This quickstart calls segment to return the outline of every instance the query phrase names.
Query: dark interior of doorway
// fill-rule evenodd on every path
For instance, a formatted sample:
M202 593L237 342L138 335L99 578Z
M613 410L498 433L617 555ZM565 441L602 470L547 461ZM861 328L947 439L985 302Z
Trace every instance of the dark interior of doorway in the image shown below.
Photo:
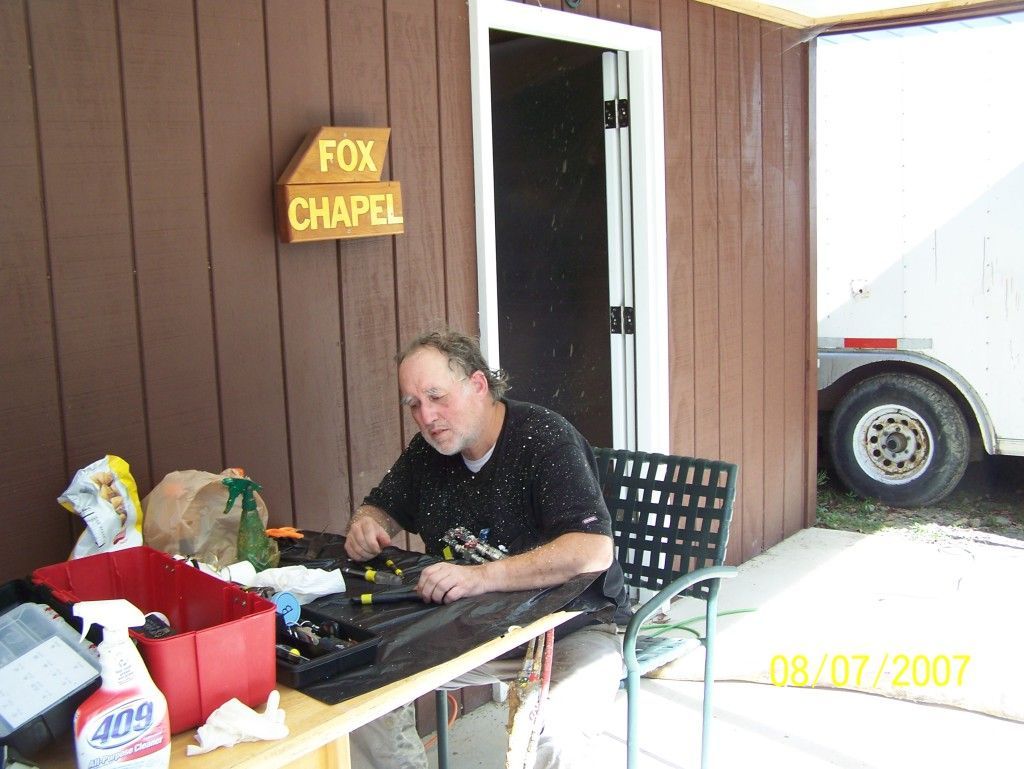
M496 236L496 265L501 365L511 376L510 397L544 405L567 417L593 445L612 446L611 352L609 339L608 246L601 49L555 40L492 31L490 42Z

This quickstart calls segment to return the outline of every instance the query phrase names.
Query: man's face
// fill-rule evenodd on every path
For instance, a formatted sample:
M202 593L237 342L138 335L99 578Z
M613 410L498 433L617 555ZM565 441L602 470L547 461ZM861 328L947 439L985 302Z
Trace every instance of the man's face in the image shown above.
M425 440L438 452L450 456L463 451L478 440L485 426L485 408L491 400L483 373L478 371L468 378L459 371L453 371L445 355L434 348L418 349L404 360L399 369L399 382L403 405L407 405Z

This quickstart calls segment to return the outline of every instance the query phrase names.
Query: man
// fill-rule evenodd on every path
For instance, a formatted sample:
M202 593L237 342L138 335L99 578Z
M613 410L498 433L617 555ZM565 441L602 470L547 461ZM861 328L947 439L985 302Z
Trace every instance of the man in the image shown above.
M399 358L399 381L402 403L408 407L419 431L385 477L354 513L345 543L348 556L361 562L377 555L402 528L421 535L429 554L441 554L445 532L460 525L477 535L486 534L488 545L504 547L511 556L475 566L444 562L423 569L416 590L427 602L448 603L487 592L537 589L559 585L580 574L606 571L605 591L621 605L625 597L613 551L610 520L596 477L596 464L588 443L564 418L544 408L503 398L508 386L504 373L489 370L475 340L451 330L420 335ZM620 642L613 622L588 624L556 642L549 697L545 707L545 725L537 750L537 767L583 766L586 729L597 705L613 699L622 671ZM352 733L354 765L418 769L428 766L409 705ZM520 664L493 662L451 683L451 688L514 678Z

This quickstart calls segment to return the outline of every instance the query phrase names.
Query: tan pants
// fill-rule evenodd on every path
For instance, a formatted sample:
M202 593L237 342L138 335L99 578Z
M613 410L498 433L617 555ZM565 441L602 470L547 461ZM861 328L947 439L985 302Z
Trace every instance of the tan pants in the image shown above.
M613 700L623 673L620 638L615 625L594 625L582 628L555 642L549 693L544 712L544 728L538 744L536 769L572 769L596 765L588 754L589 739L603 729L601 717ZM427 759L416 728L414 710L411 703L356 730L350 735L353 769L427 769ZM442 689L455 689L475 685L484 685L514 679L523 665L520 659L490 662L445 684Z

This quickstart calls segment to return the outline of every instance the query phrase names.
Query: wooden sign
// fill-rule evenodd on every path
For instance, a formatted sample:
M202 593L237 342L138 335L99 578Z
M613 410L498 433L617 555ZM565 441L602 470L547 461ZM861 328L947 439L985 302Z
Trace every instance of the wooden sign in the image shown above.
M276 186L276 212L279 236L284 243L397 234L405 231L400 182L380 182L381 173L390 135L390 128L321 127L311 131L279 179Z

